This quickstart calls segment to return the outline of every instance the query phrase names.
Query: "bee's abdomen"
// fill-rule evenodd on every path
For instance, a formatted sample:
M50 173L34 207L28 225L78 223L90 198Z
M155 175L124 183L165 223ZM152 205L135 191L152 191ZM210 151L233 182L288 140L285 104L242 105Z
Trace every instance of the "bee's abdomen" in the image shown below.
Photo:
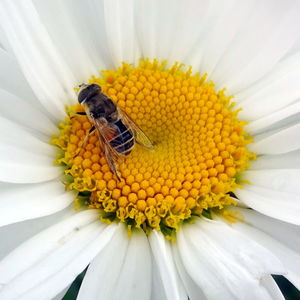
M114 125L118 128L116 137L109 141L110 144L117 152L121 154L126 155L130 153L134 145L134 137L131 131L124 124L121 119L114 123Z

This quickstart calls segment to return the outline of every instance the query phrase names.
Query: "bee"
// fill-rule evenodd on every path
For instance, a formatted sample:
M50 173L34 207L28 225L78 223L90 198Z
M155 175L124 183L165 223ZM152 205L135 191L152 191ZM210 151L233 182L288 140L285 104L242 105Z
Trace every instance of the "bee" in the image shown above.
M120 182L120 175L116 166L118 161L123 160L126 155L130 154L136 142L149 150L153 149L153 144L147 136L117 104L103 93L101 87L97 84L81 84L78 96L78 102L85 107L85 112L76 112L80 115L86 115L92 124L93 125L87 134L83 142L83 146L87 141L88 136L96 131L98 135L100 143L100 146L105 156L107 162L111 170Z

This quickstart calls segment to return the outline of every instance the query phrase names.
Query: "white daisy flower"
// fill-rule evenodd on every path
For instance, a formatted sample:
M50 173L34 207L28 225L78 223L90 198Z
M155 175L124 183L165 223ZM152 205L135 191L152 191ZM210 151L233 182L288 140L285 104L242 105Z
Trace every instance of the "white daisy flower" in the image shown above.
M88 268L77 299L284 299L271 274L282 274L299 289L300 285L299 225L300 193L298 182L300 173L300 36L299 1L222 1L204 0L124 1L120 0L78 1L4 1L0 1L0 83L0 126L2 130L0 170L1 199L0 230L2 241L0 248L0 299L60 299L78 274ZM77 101L76 87L85 81L102 87L101 96L106 95L138 125L154 144L153 151L137 144L142 141L118 113L115 120L99 114L116 129L109 138L102 127L87 136L96 118L76 114L85 110ZM118 174L109 166L97 136L109 139L102 147L118 148L111 141L117 141L127 133L137 141L124 160L114 159Z

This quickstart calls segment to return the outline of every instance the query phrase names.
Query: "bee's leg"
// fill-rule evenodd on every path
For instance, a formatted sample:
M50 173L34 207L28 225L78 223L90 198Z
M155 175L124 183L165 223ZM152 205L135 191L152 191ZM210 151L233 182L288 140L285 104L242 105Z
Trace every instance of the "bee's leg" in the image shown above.
M112 157L111 153L109 151L108 147L104 145L104 153L108 164L111 170L117 178L119 182L120 180L121 182L121 179L119 175L119 173L116 168L116 166Z
M74 114L78 115L82 115L83 116L87 115L86 112L77 112ZM75 116L76 115L73 115L69 118L73 119Z
M92 126L86 135L83 141L82 146L83 148L86 144L89 136L95 132L96 128L95 126Z
M95 132L96 128L95 126L92 126L88 133L86 135L80 147L81 148L78 148L77 152L74 157L74 158L79 154L81 150L86 144L89 136Z

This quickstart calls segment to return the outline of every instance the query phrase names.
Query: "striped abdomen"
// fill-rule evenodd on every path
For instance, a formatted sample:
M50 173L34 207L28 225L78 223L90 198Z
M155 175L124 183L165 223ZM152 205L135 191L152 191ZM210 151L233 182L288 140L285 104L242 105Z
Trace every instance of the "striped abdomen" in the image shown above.
M116 134L114 138L112 138L109 142L110 146L116 150L114 151L116 151L121 154L126 155L130 153L134 145L134 137L130 129L124 125L124 124L120 118L118 121L114 123L115 126L117 130L116 129Z

